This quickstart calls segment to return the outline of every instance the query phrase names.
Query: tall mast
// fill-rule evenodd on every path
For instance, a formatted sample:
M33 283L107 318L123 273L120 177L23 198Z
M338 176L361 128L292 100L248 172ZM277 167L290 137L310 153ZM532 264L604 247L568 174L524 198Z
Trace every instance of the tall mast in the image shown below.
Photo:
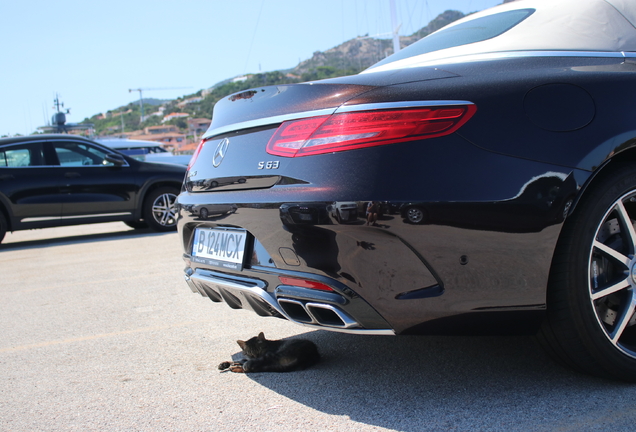
M393 43L394 53L397 53L400 49L400 43L398 31L399 31L399 27L397 24L397 18L395 0L390 0L390 6L391 22L393 38Z

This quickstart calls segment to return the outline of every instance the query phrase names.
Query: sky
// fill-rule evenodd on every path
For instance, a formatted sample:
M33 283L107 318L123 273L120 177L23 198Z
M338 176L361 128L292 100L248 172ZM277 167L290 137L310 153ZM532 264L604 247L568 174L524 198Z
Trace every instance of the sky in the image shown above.
M0 0L0 135L30 134L51 119L56 94L70 111L66 122L80 122L88 117L120 107L139 99L139 92L128 89L154 89L142 92L144 98L172 99L197 92L226 79L246 74L288 69L311 57L315 51L325 51L355 37L366 35L382 38L391 38L390 0L193 0L52 0ZM400 35L411 35L445 10L453 9L466 13L482 10L500 4L503 0L395 0Z

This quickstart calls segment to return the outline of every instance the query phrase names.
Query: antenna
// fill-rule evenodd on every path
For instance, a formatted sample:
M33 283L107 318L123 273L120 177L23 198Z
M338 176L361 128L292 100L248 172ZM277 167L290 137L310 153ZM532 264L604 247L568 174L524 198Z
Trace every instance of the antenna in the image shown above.
M37 127L38 129L46 132L61 133L67 133L74 130L88 130L92 129L94 125L91 123L66 123L66 114L70 114L70 108L67 108L64 113L64 103L60 101L59 94L56 93L53 108L55 111L51 119L51 123L44 126Z

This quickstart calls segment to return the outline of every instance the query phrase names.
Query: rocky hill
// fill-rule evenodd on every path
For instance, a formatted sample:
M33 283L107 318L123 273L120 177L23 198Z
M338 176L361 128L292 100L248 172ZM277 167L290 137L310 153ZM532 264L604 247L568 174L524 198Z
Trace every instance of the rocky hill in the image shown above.
M391 39L378 39L367 37L360 37L345 42L338 46L323 52L318 51L309 59L302 62L291 71L295 75L310 74L317 69L323 67L328 67L341 70L362 71L393 53L393 45ZM405 47L435 31L465 16L462 12L449 10L438 16L426 26L409 36L400 37L400 47Z

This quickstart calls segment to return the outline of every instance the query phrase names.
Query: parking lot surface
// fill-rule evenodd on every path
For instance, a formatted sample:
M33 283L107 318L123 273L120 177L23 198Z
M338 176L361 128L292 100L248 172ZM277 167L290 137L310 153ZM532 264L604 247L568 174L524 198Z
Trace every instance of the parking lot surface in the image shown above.
M437 430L530 431L633 430L636 419L636 386L588 377L562 368L547 358L530 337L393 337L359 336L310 330L278 319L259 317L248 311L236 311L192 293L182 279L181 247L176 233L161 234L132 230L122 223L104 224L9 233L0 248L0 431L375 431L388 430L411 431ZM310 370L283 374L247 374L219 373L217 365L240 352L235 341L256 335L261 330L270 339L297 337L310 339L318 345L324 361Z

